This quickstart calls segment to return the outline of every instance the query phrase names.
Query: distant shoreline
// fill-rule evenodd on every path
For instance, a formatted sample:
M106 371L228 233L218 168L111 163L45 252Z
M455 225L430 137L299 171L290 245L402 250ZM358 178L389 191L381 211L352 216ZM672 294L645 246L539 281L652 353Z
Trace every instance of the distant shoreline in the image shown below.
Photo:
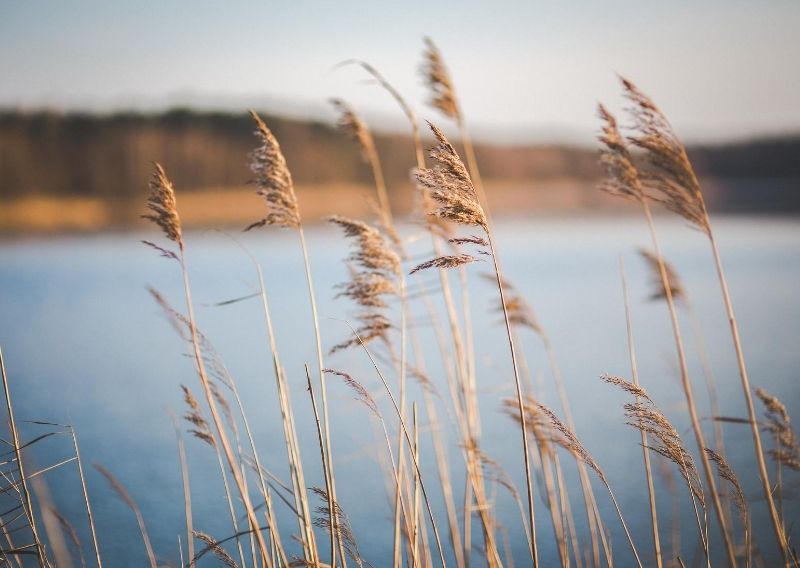
M140 216L144 211L144 197L138 201L127 200L115 202L98 198L74 197L35 196L13 199L0 199L0 237L96 233L137 230L146 226ZM606 216L625 216L639 212L630 205L620 200L611 199L591 183L580 180L561 179L529 186L515 181L488 181L486 185L492 211L497 215L515 218L528 215L541 217ZM249 186L179 191L178 206L184 227L188 229L228 228L242 228L259 219L264 210L260 199ZM370 203L373 194L370 187L350 184L298 185L297 192L305 223L320 223L329 215L341 215L361 219L372 218ZM722 207L716 203L715 211L728 214L791 217L800 216L800 210L792 207L772 207L757 209ZM397 214L403 216L415 214L414 191L409 184L393 193L392 204Z

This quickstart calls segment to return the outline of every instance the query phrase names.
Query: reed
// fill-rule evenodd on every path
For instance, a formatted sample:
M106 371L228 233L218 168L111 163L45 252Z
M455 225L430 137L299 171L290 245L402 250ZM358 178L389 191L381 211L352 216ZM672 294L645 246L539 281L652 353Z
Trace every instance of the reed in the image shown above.
M447 68L442 54L432 39L425 37L425 48L420 72L429 89L429 105L456 122L464 149L467 165L477 202L481 205L487 219L491 217L474 149L458 99L454 83ZM470 444L478 442L480 425L477 402L474 394L477 388L475 369L470 303L467 283L466 272L462 269L459 273L462 296L462 310L464 321L463 345L460 332L456 333L455 307L450 305L449 288L443 279L442 284L445 300L448 304L448 312L456 353L461 364L462 386L464 396L467 433L464 443ZM465 503L471 501L473 491L478 511L486 507L479 464L467 464L476 482L465 487ZM432 215L444 233L449 233L448 222L442 216ZM465 522L464 540L468 555L470 547L470 524ZM485 521L483 525L485 539L489 547L490 528ZM423 202L430 201L429 188L423 190ZM442 251L435 246L436 257L443 258ZM422 171L424 164L417 167ZM429 229L435 229L432 223ZM535 526L530 529L535 533Z
M160 227L168 239L178 246L179 254L151 243L145 242L167 257L178 261L181 269L187 312L187 321L197 371L219 442L245 508L250 526L258 542L262 560L267 566L271 566L267 548L260 530L252 505L247 497L247 492L226 432L219 413L210 380L207 374L196 326L189 278L185 254L185 245L183 240L180 219L177 209L175 193L172 184L161 165L156 163L150 183L150 192L147 202L147 206L151 213L144 216Z
M187 406L187 411L183 418L195 427L188 431L196 438L211 447L217 459L232 527L234 534L240 534L236 513L225 469L221 452L209 425L203 416L202 411L198 402L189 389L185 386L181 385L184 395L184 400ZM245 564L243 547L240 538L236 537L236 546L241 564Z
M753 398L738 327L716 239L699 181L683 145L667 119L656 104L630 81L623 78L622 82L625 95L632 105L629 112L635 124L635 134L629 138L631 142L646 155L648 188L653 192L653 199L684 218L707 235L727 316L750 424L755 456L764 495L769 511L776 539L787 561L790 555L785 531L781 525L772 493L754 407ZM725 540L730 563L735 565L728 537ZM702 452L704 468L711 469ZM720 517L719 508L715 497L715 507ZM711 485L712 497L716 493Z
M186 456L184 440L182 431L175 417L173 416L175 424L176 435L178 447L178 452L181 469L181 475L182 487L184 495L184 513L186 526L187 548L187 553L189 558L194 558L194 552L193 525L191 491L189 476L189 471ZM184 562L181 562L182 567Z
M380 422L389 457L395 485L397 491L401 492L401 479L399 475L400 470L396 463L386 423L376 401L364 385L350 375L346 373L332 369L325 369L325 372L340 377L356 396L356 399ZM398 503L402 517L406 520L407 529L408 533L412 531L409 525L409 514L402 499ZM358 559L359 565L361 561L359 554Z
M656 500L655 487L648 448L648 432L641 428L640 435L650 511L651 528L653 539L654 557L658 568L663 566ZM632 380L632 384L638 388L639 384L638 366L637 362L627 284L623 262L620 258L620 273L622 284L628 347ZM635 398L636 402L640 402L640 396L636 393ZM669 282L675 282L671 278Z
M228 568L239 568L234 560L216 540L208 534L198 531L194 531L193 536L205 543L210 550L218 559L222 564ZM195 563L196 557L194 557L190 565L194 567Z
M506 307L512 326L529 329L537 335L542 343L564 415L567 426L575 432L575 424L565 384L553 345L548 334L537 318L532 308L528 303L515 289L507 279L502 279L502 284L506 292ZM597 507L597 503L586 466L581 460L576 460L583 500L588 522L594 564L599 564L600 560L599 547L602 546L606 563L612 563L610 548L604 534L604 526Z
M282 366L277 346L264 276L260 265L247 248L240 246L255 268L259 288L258 295L264 316L267 339L275 376L277 392L291 481L291 490L294 501L294 511L300 532L305 561L313 564L318 557L304 478L302 460L295 427L290 397L290 388ZM276 523L272 509L272 502L258 455L248 422L244 420L253 455L254 466L258 474L262 492L269 511L270 525L275 527ZM277 540L278 553L285 564L288 560L278 537L277 531L273 531Z
M710 461L704 450L707 446L700 422L689 372L682 334L672 289L677 283L670 281L649 203L650 196L646 193L644 181L637 168L627 143L620 133L615 118L603 105L599 105L598 114L605 124L599 139L603 145L601 160L608 174L607 178L602 188L609 193L633 200L639 203L646 218L658 266L662 290L667 304L678 360L681 383L709 493L721 532L729 564L734 567L737 563L732 538ZM698 213L696 204L685 199L685 195L669 184L672 194L666 206L696 222ZM678 195L683 195L684 199L678 199Z
M291 174L277 139L257 114L251 110L251 115L256 127L255 133L261 144L251 153L250 168L255 177L253 182L258 188L256 193L263 198L267 209L267 215L244 229L249 230L267 225L295 229L299 238L302 254L316 347L321 396L325 446L328 467L325 475L329 478L325 483L329 487L332 500L336 501L336 495L327 394L322 345L317 304L306 241ZM331 533L338 546L332 546L331 555L331 567L336 568L336 547L344 564L344 546L338 534L335 516Z
M25 470L16 422L14 416L9 384L2 352L0 348L0 377L2 378L8 422L11 434L11 440L17 472L21 497L21 506L30 528L33 539L33 546L40 568L48 564L38 531L30 493L27 484L28 477Z
M778 510L782 524L785 523L784 510L784 494L783 471L784 467L794 471L800 471L800 443L793 429L789 415L785 406L780 400L763 389L758 388L755 393L765 407L765 422L762 429L771 435L773 442L773 448L768 452L776 467L776 481L775 492L778 503ZM795 563L798 559L792 558ZM797 556L793 552L793 557Z
M548 421L551 428L551 437L552 441L571 453L575 458L580 460L593 470L606 488L608 492L626 536L627 540L638 566L642 568L642 563L615 496L605 475L599 465L570 428L548 407L540 403L535 403L544 420Z
M699 474L691 454L686 448L680 435L670 421L655 404L647 391L640 386L615 376L603 375L601 379L634 396L636 402L624 404L627 424L649 435L653 440L652 444L648 443L647 448L662 456L677 465L680 473L686 484L692 501L700 539L709 565L710 561L708 545L708 530L705 522L701 521L697 504L699 503L705 517L706 501Z
M486 236L486 240L481 238L475 239L482 253L491 256L504 315L518 402L521 425L528 502L531 543L530 553L534 566L538 565L532 478L527 433L524 413L522 388L510 323L508 317L498 261L492 236L485 213L479 201L469 174L452 146L438 128L430 124L431 129L438 143L431 151L430 155L437 165L433 168L420 170L417 175L418 182L428 188L432 197L439 205L431 214L436 217L457 224L481 228ZM438 257L452 263L452 258L457 258L456 266L469 262L476 257L469 255L461 255L457 257ZM437 258L416 267L412 272L424 269L432 262L431 266L436 266Z
M141 512L138 506L122 483L119 482L113 474L101 465L93 462L93 467L106 479L109 485L114 492L125 504L130 510L134 513L146 551L149 563L151 568L157 568L157 564L147 529Z

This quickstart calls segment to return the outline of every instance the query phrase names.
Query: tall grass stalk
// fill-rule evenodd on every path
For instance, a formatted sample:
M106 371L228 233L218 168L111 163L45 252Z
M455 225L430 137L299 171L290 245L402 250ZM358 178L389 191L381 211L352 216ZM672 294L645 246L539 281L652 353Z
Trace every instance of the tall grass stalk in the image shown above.
M189 473L182 431L179 426L177 420L173 415L173 420L175 426L181 472L182 487L184 496L184 512L187 535L187 553L190 559L194 557L194 548L192 506L191 490L190 486ZM179 548L180 546L180 535L179 537ZM181 557L183 555L181 549ZM182 561L181 566L184 566Z
M453 82L440 51L431 38L424 38L425 47L424 61L420 71L430 90L429 104L454 121L458 126L466 157L473 190L486 218L491 220L488 202L485 195L475 154ZM443 279L442 287L446 302L458 361L461 365L461 385L466 406L466 415L468 437L464 443L477 444L479 440L480 420L477 414L478 406L475 396L476 384L472 328L466 275L462 267L460 274L462 289L462 305L466 343L466 351L461 343L460 333L456 334L458 323L449 293L449 288ZM475 479L474 485L465 487L465 510L469 509L471 501L470 491L474 491L478 511L483 510L486 501L481 469L478 464L467 464L470 477ZM465 553L469 554L470 524L465 519ZM490 540L492 528L489 523L483 522L485 540ZM435 243L434 248L436 256L441 256L441 251ZM531 527L532 540L535 544L535 527ZM532 556L535 561L535 550L532 550ZM418 169L422 170L425 164L421 164Z
M141 511L136 503L122 484L117 480L113 474L101 465L94 463L93 467L105 477L110 487L131 510L134 514L146 551L149 563L151 568L157 568L157 563L148 532Z
M222 448L247 514L249 525L256 537L264 564L271 568L271 564L267 549L240 473L237 460L231 448L225 428L221 419L206 370L198 335L195 316L180 220L177 210L174 189L164 170L159 164L155 164L155 171L151 179L148 206L152 213L145 216L163 230L168 239L177 245L179 251L177 255L173 252L160 249L163 254L178 261L181 270L187 313L187 319L196 367L206 401L208 405L216 431L217 437Z
M656 104L630 81L622 79L625 96L633 105L630 111L635 122L636 135L631 137L632 143L646 152L651 171L652 185L657 194L657 198L669 208L702 230L708 238L728 320L748 415L756 460L765 500L769 511L775 535L787 563L791 557L785 531L780 521L768 474L754 406L752 393L742 347L739 330L715 236L699 181L685 149L668 121ZM729 538L725 538L730 563L735 565ZM722 508L717 505L718 497L714 504L720 516ZM704 468L710 469L708 459L704 459ZM702 447L700 452L706 457Z
M300 532L304 536L301 540L303 547L305 559L309 562L315 562L318 557L308 501L301 457L299 447L296 442L297 438L289 394L289 386L286 380L280 360L277 347L263 274L260 264L251 255L251 260L254 262L259 284L261 303L265 320L268 342L274 369L286 449L292 484L292 489ZM261 470L257 456L254 449L254 457L257 467ZM260 471L260 477L263 481L263 476ZM271 499L266 501L271 504Z
M566 540L566 514L564 510L570 503L564 503L557 494L553 475L552 464L558 459L548 440L535 420L530 420L527 425L534 437L534 451L533 455L536 462L534 466L540 469L544 480L546 501L562 567L567 568L569 564L569 555L568 544ZM512 322L512 334L514 343L520 346L519 353L519 360L521 372L530 393L535 392L530 376L530 372L518 328L530 324L523 315L523 301L521 297L510 297L507 301ZM510 399L505 401L510 416L518 422L519 418L515 407L516 401ZM526 400L526 413L533 412L533 393ZM530 535L527 528L527 523L523 513L523 527L530 545ZM566 488L560 485L559 479L562 498ZM504 281L508 293L511 289L510 285Z
M42 568L48 564L42 543L39 536L31 498L27 483L27 476L25 472L19 440L18 432L13 412L9 385L2 351L0 347L0 375L2 379L8 420L19 479L19 486L22 498L22 506L30 527L34 542L38 564Z
M462 310L467 328L467 348L465 346L448 276L445 270L437 270L445 306L456 363L456 379L449 361L448 351L440 333L435 312L423 289L422 296L429 316L433 322L449 385L456 385L456 391L451 390L452 401L456 410L457 422L464 447L477 442L479 434L475 427L481 422L477 416L477 405L475 398L474 362L471 358L474 351L472 346L469 296L465 269L459 268L462 292ZM482 525L487 549L491 549L493 540L491 536L492 524L486 512L490 506L484 496L482 471L479 464L468 461L474 458L474 452L464 452L467 469L467 484L465 488L465 512L472 508L472 495L476 495L476 505ZM358 60L351 60L343 63L357 63L386 90L399 105L410 126L417 170L425 169L424 153L416 113L399 92L371 64ZM464 522L464 545L456 531L457 527L449 482L444 481L442 466L446 467L446 463L437 457L443 493L448 504L448 521L458 567L468 565L471 548L471 514L466 512ZM432 206L428 188L421 186L422 207L426 215L426 223L436 257L444 254L432 221L428 214Z
M238 535L240 531L233 500L228 481L222 456L219 451L215 451L222 481L226 500L234 534ZM237 536L235 540L238 555L242 566L245 566L245 560L244 551L242 546L241 539Z
M262 560L266 566L272 566L265 542L255 515L252 505L247 497L247 492L238 467L238 462L231 448L225 428L220 418L215 399L212 393L209 379L206 372L197 334L194 311L191 295L191 289L185 257L183 242L179 243L180 255L180 264L183 278L185 298L196 367L201 380L201 384L211 415L221 447L245 508L250 527L257 540Z
M431 124L431 128L437 140L437 144L430 152L436 163L435 168L419 170L417 180L432 191L431 195L441 206L431 213L438 218L458 223L463 225L480 227L488 240L477 237L453 240L475 244L491 256L506 328L516 391L521 425L531 539L530 553L534 566L538 566L532 476L521 381L503 289L500 269L492 232L489 227L488 221L478 199L469 174L452 146L441 131ZM463 265L476 260L468 255L439 257L418 266L412 272L432 267L451 267Z
M537 403L537 407L549 422L554 432L561 436L555 441L579 460L584 461L596 474L607 490L634 557L639 568L644 568L618 503L605 474L591 455L585 448L571 429L549 408L541 403Z
M437 467L437 471L443 495L448 522L450 537L457 568L464 568L464 553L461 542L456 510L453 496L450 471L442 434L442 428L433 396L428 385L423 385L422 389L426 413L428 417L432 443ZM422 357L422 350L417 337L412 335L413 348L416 358L416 368L419 373L425 374L424 361ZM426 303L431 302L426 296Z
M257 194L263 197L267 208L267 216L249 225L245 230L268 225L272 225L296 230L300 243L316 347L317 362L321 392L324 447L326 454L326 484L329 488L331 501L337 502L329 421L327 390L318 312L304 230L290 170L277 140L266 125L255 112L251 111L251 115L256 127L255 133L262 144L252 152L250 168L256 177L254 181L258 188ZM343 565L346 565L343 542L339 533L337 517L334 513L331 531L337 544L331 552L331 566L335 568L337 547Z
M704 450L707 446L698 415L686 357L682 335L672 290L648 199L638 171L634 164L629 150L617 127L615 118L601 104L598 111L605 124L600 140L605 144L603 159L609 174L606 190L636 200L641 206L648 226L658 265L658 269L666 300L678 358L681 383L694 435L704 472L708 492L715 510L729 564L735 567L737 563L731 534L722 504L711 464Z
M657 568L662 568L663 564L657 511L655 490L648 447L648 435L644 430L640 430L640 435L647 488L650 511L654 556ZM620 273L622 285L629 357L633 384L639 387L639 379L629 300L627 282L622 258L620 258ZM640 397L636 397L637 403Z
M396 399L384 375L367 346L360 337L356 329L346 322L353 334L358 340L362 347L388 395L397 415L406 443L410 450L413 446L412 440ZM429 496L425 486L419 464L413 452L411 454L412 460L416 473L419 477L420 487L434 534L437 547L442 567L446 568L446 563L439 532L430 502Z
M325 372L340 376L344 381L355 393L359 402L360 402L376 417L380 424L390 462L390 469L393 479L395 488L400 486L400 479L398 475L398 468L385 419L373 397L364 386L351 376L346 373L327 368ZM406 522L406 529L410 535L412 533L411 524L411 517L409 513L406 509L404 501L401 499L400 504L402 517Z
M318 411L310 376L308 366L306 363L305 368L307 383L307 388L310 397L317 430L322 464L324 472L328 470L327 455L325 450L324 437ZM334 528L337 526L334 520L336 516L336 510L330 486L330 478L325 475L326 488L326 496L328 504L328 510L330 526L330 535L331 559L332 566L335 566L337 546L335 542L336 534Z
M595 564L599 564L599 550L601 546L607 563L611 563L611 552L604 533L604 525L600 516L597 502L586 466L581 460L576 460L583 499L587 517L591 545ZM537 331L543 346L554 381L567 426L575 432L575 425L563 378L555 351L548 335L542 326L538 326Z
M102 562L96 532L94 518L88 494L87 486L85 480L83 467L76 433L73 426L68 426L70 431L76 458L76 463L78 471L87 518L89 528L92 539L93 548L98 568L102 568Z

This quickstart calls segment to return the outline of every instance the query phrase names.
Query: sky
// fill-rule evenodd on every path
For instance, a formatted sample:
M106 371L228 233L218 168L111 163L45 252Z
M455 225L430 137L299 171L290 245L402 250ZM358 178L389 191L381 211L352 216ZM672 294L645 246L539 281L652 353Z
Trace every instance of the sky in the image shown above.
M392 101L356 68L334 68L341 61L357 57L373 63L428 119L444 120L424 104L426 93L419 75L423 35L432 37L443 52L460 97L465 116L475 136L512 141L590 141L598 129L595 106L601 100L617 111L623 107L617 73L632 79L663 108L680 134L690 142L715 142L800 132L800 4L797 0L595 1L590 2L516 1L278 1L160 0L114 1L0 0L0 107L106 111L129 109L152 110L189 105L201 108L240 111L252 106L293 116L334 119L326 100L333 96L347 99L376 128L401 129L403 120Z

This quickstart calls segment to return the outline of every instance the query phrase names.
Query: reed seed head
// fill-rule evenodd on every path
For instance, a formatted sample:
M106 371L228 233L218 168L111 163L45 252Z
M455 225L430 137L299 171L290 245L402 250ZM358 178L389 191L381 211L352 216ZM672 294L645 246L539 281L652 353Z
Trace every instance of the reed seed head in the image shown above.
M626 198L632 198L642 202L645 198L641 181L625 139L621 135L618 128L616 119L601 103L598 107L598 114L603 122L602 132L598 138L602 145L600 162L606 172L606 177L599 187L610 194Z
M142 216L158 225L164 232L168 239L183 247L181 223L177 210L175 193L172 183L167 176L164 169L159 163L155 163L153 172L149 182L149 194L146 205L151 212Z
M388 340L388 332L391 327L389 320L380 310L389 307L386 298L398 295L401 266L399 258L378 230L360 221L334 216L328 220L343 229L345 236L355 241L352 252L348 258L354 264L349 281L338 286L342 291L336 297L346 296L365 309L358 317L360 323L357 329L357 337L353 337L333 347L331 352L367 343L376 339Z
M184 399L187 405L188 409L184 415L184 419L196 428L188 430L193 436L212 447L216 447L216 441L209 425L205 418L203 417L201 408L197 400L187 386L181 385L184 395Z
M198 531L192 531L194 537L205 543L207 547L222 563L226 568L238 568L238 567L235 561L230 555L219 543L216 539L205 533ZM202 553L200 553L192 560L191 565L194 566L196 561Z
M334 98L329 100L338 113L338 118L337 125L341 131L358 143L363 161L369 161L371 156L375 151L374 141L368 128L364 122L347 103L340 99Z
M127 490L122 484L111 472L101 465L97 463L92 463L93 467L104 476L112 489L125 504L131 509L135 511L138 510L137 506L133 499Z
M713 450L709 448L705 448L705 453L715 464L719 477L727 481L733 489L733 500L743 523L746 522L747 514L747 505L743 490L737 478L730 465L724 457Z
M662 412L649 399L625 404L625 415L628 419L627 424L653 437L655 443L648 446L649 449L661 455L676 464L689 489L702 505L706 505L699 474L693 459L683 442L678 432Z
M428 123L438 143L428 152L434 163L433 168L423 168L416 173L417 181L430 192L430 196L440 205L430 213L435 217L458 224L481 227L484 231L488 230L487 220L468 171L458 154L440 129L430 123Z
M454 87L440 50L430 38L426 37L423 40L425 44L424 60L420 70L425 82L430 90L429 104L440 111L449 118L457 120L461 118Z
M310 487L311 491L315 493L321 500L323 504L317 507L316 511L318 515L313 521L314 525L330 533L332 529L330 525L332 516L335 519L337 532L341 538L346 554L360 567L363 563L348 516L340 506L336 500L331 500L333 504L333 516L331 513L328 494L324 489L317 487Z
M642 178L645 186L654 193L652 198L706 232L709 231L705 205L700 186L684 146L677 136L666 117L656 104L633 83L625 78L621 78L625 96L633 105L627 109L634 122L635 134L629 137L629 141L638 148L644 151L648 167L643 171Z
M606 477L595 460L578 439L576 435L567 425L563 423L553 411L548 407L540 403L536 403L537 407L549 420L552 427L560 436L555 437L554 441L567 450L596 472L601 481L606 484Z
M369 271L382 273L389 276L397 276L401 272L399 256L391 248L379 231L363 222L339 216L332 216L327 220L343 229L345 236L356 240L356 245L349 259Z
M650 300L658 300L667 298L666 289L662 279L658 257L652 252L642 248L638 252L647 264L650 270L653 292L651 293ZM672 298L677 301L687 302L687 295L680 278L672 265L662 258L664 269Z
M756 394L766 408L766 422L763 428L773 436L774 447L768 453L775 462L796 471L800 471L800 443L793 429L788 412L784 404L776 397L759 388L755 390Z
M435 268L446 269L453 268L477 261L475 257L465 254L458 255L446 255L429 260L418 265L410 271L410 275L420 271L435 267Z
M267 215L259 221L248 226L245 230L270 225L287 228L297 228L300 224L300 215L293 184L292 177L277 139L263 121L254 111L249 111L256 126L255 134L261 143L250 155L250 170L255 176L253 180L258 189L256 193L263 198L267 207Z
M335 375L341 377L345 383L356 395L357 400L361 401L378 419L382 419L376 402L364 385L348 374L344 372L331 369L323 369L323 372Z
M331 348L330 353L332 354L345 349L361 345L365 345L379 339L388 344L388 333L393 327L392 323L384 314L377 312L366 312L358 315L359 325L356 330L356 335L338 344Z
M620 377L606 374L601 375L601 379L605 382L616 386L632 395L646 400L652 402L651 398L645 389Z

